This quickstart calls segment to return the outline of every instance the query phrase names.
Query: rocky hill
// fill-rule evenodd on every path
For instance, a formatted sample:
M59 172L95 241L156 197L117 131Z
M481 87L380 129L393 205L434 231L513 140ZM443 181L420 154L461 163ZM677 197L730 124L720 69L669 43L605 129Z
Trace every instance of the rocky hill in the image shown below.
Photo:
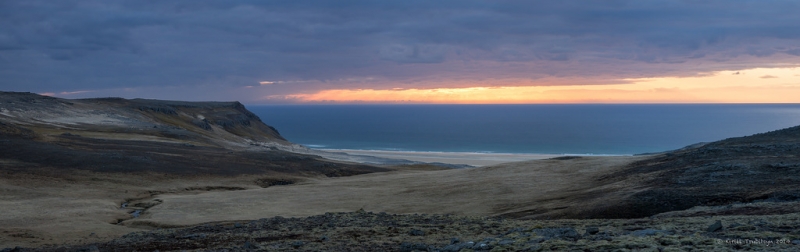
M624 171L606 176L604 180L641 179L642 190L632 195L621 205L597 214L604 217L641 217L671 211L682 210L697 206L712 206L769 201L770 202L793 202L800 199L800 156L800 126L744 137L732 138L703 145L698 147L678 150L630 164ZM761 215L776 212L764 209ZM785 209L784 212L793 212L800 209ZM749 214L758 214L758 211L751 209Z
M126 172L146 171L155 172L228 174L273 172L290 173L307 172L332 176L350 175L383 170L375 167L334 163L315 156L292 153L287 150L304 147L287 142L275 128L263 123L259 117L249 111L240 102L191 102L112 98L82 99L69 100L28 93L0 92L0 159L25 163L28 170L32 167L64 169L78 169L109 172L117 171ZM8 165L1 168L9 169Z
M659 214L701 216L746 214L751 215L780 214L800 212L800 161L800 126L788 128L749 136L732 138L710 143L693 145L686 148L650 156L630 163L615 171L597 177L594 181L597 185L591 190L573 194L562 201L580 202L580 206L561 209L544 209L536 207L523 211L512 211L505 215L522 218L639 218Z

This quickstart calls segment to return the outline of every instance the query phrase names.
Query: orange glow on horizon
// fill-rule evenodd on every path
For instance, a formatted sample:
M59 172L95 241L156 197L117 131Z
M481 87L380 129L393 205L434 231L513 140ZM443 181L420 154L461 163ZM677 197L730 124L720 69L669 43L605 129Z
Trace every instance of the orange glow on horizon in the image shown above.
M670 77L631 79L625 79L625 84L547 86L521 86L409 89L341 89L323 90L315 93L286 95L282 98L305 103L419 103L448 104L514 104L537 103L796 103L800 102L800 68L758 68L738 71L721 71L698 77Z

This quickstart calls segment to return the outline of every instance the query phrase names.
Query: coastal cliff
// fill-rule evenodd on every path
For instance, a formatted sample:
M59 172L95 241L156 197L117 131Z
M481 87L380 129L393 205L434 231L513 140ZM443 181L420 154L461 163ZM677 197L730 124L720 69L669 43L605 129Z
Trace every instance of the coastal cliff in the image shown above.
M358 165L335 164L316 156L293 153L288 150L305 148L283 138L276 129L268 125L238 102L194 102L115 98L65 99L18 92L0 92L0 140L4 142L0 147L0 158L8 163L24 163L28 170L34 168L77 169L101 171L196 173L227 174L273 172L289 173L306 172L336 176L348 175L385 170L380 168ZM19 165L3 165L4 170Z
M230 147L241 146L241 142L269 142L286 145L290 144L278 132L275 128L265 124L256 115L249 111L240 102L193 102L138 99L108 98L78 99L70 100L38 95L32 93L0 92L0 120L9 123L31 128L35 131L53 133L60 130L64 133L77 134L84 132L95 132L107 134L96 138L112 138L116 135L128 134L128 138L140 140L150 135L155 140ZM45 134L38 134L46 139Z

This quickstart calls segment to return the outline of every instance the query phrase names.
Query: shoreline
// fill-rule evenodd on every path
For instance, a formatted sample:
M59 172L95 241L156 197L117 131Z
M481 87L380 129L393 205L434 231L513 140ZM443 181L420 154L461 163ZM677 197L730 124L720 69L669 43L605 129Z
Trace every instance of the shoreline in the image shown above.
M313 150L322 151L332 153L345 153L349 155L362 156L368 156L392 159L400 159L420 162L433 163L442 163L459 165L484 166L494 165L503 163L545 159L568 156L633 156L621 154L617 155L607 154L549 154L505 153L462 152L419 151L370 150L340 149L313 148Z

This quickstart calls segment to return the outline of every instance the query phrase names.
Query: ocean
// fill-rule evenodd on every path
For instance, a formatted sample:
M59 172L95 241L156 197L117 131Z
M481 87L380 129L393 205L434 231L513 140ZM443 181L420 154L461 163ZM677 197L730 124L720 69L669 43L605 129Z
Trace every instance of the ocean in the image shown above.
M545 154L622 155L668 151L696 143L720 140L731 137L743 136L800 125L800 104L560 104L556 105L259 105L247 107L266 123L276 128L287 140L314 148L331 149L382 150L436 152L518 153Z

